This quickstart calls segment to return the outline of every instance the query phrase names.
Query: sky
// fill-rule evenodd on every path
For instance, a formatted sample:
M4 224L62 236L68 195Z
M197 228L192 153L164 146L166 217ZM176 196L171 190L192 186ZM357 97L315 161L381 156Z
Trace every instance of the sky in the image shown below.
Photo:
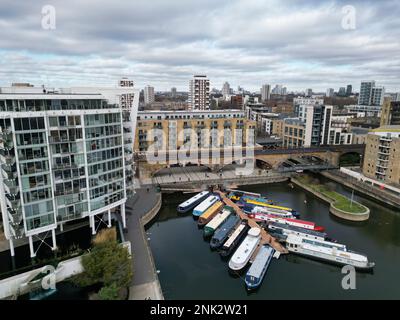
M56 0L0 0L0 86L8 86L13 82L28 82L38 85L43 84L54 87L83 86L113 86L122 75L133 79L139 90L146 85L153 85L156 91L169 90L172 86L182 91L187 91L190 78L195 74L207 74L213 87L220 89L226 80L235 89L239 86L252 91L259 90L262 84L281 84L291 91L303 91L307 88L322 92L331 87L336 90L351 83L355 91L359 90L360 80L375 80L390 92L400 91L400 6L397 0L363 1L240 0L111 0Z

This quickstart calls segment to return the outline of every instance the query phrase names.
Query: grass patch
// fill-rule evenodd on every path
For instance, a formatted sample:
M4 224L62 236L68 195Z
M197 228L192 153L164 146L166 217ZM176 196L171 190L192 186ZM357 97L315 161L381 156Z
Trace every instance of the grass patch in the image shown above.
M306 176L302 176L297 178L299 181L315 191L318 192L334 201L334 207L340 210L345 211L349 213L356 214L361 214L365 213L366 209L365 207L355 201L351 202L351 200L345 196L333 190L331 190L327 187Z

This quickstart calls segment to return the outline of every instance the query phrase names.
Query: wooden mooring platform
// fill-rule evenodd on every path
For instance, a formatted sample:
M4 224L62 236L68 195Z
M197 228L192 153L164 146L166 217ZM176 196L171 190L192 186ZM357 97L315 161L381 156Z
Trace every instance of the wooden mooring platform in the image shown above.
M233 208L237 214L242 220L247 218L249 227L258 227L261 231L261 241L259 246L266 244L268 244L277 251L281 254L285 254L289 253L287 249L276 239L266 232L265 229L259 226L256 221L248 217L232 200L226 197L225 193L219 190L215 190L214 192L218 193L225 204ZM259 248L258 247L252 258L256 255Z

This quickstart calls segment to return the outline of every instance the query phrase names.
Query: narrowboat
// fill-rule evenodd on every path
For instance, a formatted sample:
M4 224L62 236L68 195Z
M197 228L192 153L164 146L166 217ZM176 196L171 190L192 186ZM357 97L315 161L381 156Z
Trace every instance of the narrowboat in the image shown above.
M222 257L226 257L230 255L235 249L247 234L250 227L248 224L247 220L245 219L238 225L228 238L221 248L219 252Z
M296 211L291 208L273 205L257 201L251 200L247 200L245 204L243 205L247 205L249 204L254 205L254 208L258 208L258 210L260 210L259 208L262 207L267 210L274 211L275 211L278 213L289 213L293 216L297 218L301 215Z
M375 267L375 263L369 261L366 255L352 251L347 249L345 245L331 242L329 241L314 240L291 234L286 238L286 246L289 251L313 259L323 261L333 264L342 266L345 265L350 265L361 271L370 271Z
M228 193L229 191L228 198L235 202L239 201L241 198L242 197L246 195L246 196L261 197L261 194L257 193L255 193L239 190L227 189Z
M198 226L201 227L205 225L214 218L217 213L221 210L224 205L225 204L221 201L217 201L200 216L198 220Z
M208 237L213 235L217 228L225 222L230 215L234 213L234 209L232 207L228 206L224 206L223 210L216 215L212 220L205 225L203 232L204 237Z
M239 223L240 221L240 217L235 214L231 214L228 218L214 233L210 241L210 245L211 249L218 249L223 244L234 229Z
M273 202L272 200L261 197L257 197L249 195L243 195L240 200L240 202L245 203L250 203L250 201L257 202L265 204L273 204Z
M214 195L210 195L193 209L193 213L192 211L193 216L198 217L200 216L209 208L216 202L220 200L218 196Z
M205 199L210 195L210 192L208 191L203 191L194 196L180 204L177 208L177 211L180 213L185 213L189 211L194 208L194 207Z
M261 232L260 228L254 227L248 231L247 236L239 246L232 256L229 262L229 269L234 272L239 272L246 266L261 240Z
M248 216L258 222L259 221L275 222L277 223L290 225L298 227L316 231L319 232L324 232L325 228L321 226L318 226L313 222L303 220L288 218L281 217L268 214L257 213L255 214L249 214Z
M307 238L313 239L316 240L322 240L322 241L326 240L327 234L323 232L319 232L295 226L284 224L273 222L272 222L268 224L268 232L272 234L275 232L280 233L286 236L293 234Z
M259 287L264 277L275 252L275 250L268 245L264 245L260 247L260 248L251 266L246 274L245 279L246 286L248 290L253 290Z
M247 205L243 207L243 211L247 214L267 214L283 218L295 218L295 216L290 212L285 211L281 210L273 209L262 207L250 205Z

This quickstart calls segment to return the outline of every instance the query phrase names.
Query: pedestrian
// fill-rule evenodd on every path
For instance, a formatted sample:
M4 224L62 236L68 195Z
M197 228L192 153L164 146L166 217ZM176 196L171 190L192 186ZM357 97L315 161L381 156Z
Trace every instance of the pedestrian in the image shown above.
M149 192L149 188L147 188L147 192Z

